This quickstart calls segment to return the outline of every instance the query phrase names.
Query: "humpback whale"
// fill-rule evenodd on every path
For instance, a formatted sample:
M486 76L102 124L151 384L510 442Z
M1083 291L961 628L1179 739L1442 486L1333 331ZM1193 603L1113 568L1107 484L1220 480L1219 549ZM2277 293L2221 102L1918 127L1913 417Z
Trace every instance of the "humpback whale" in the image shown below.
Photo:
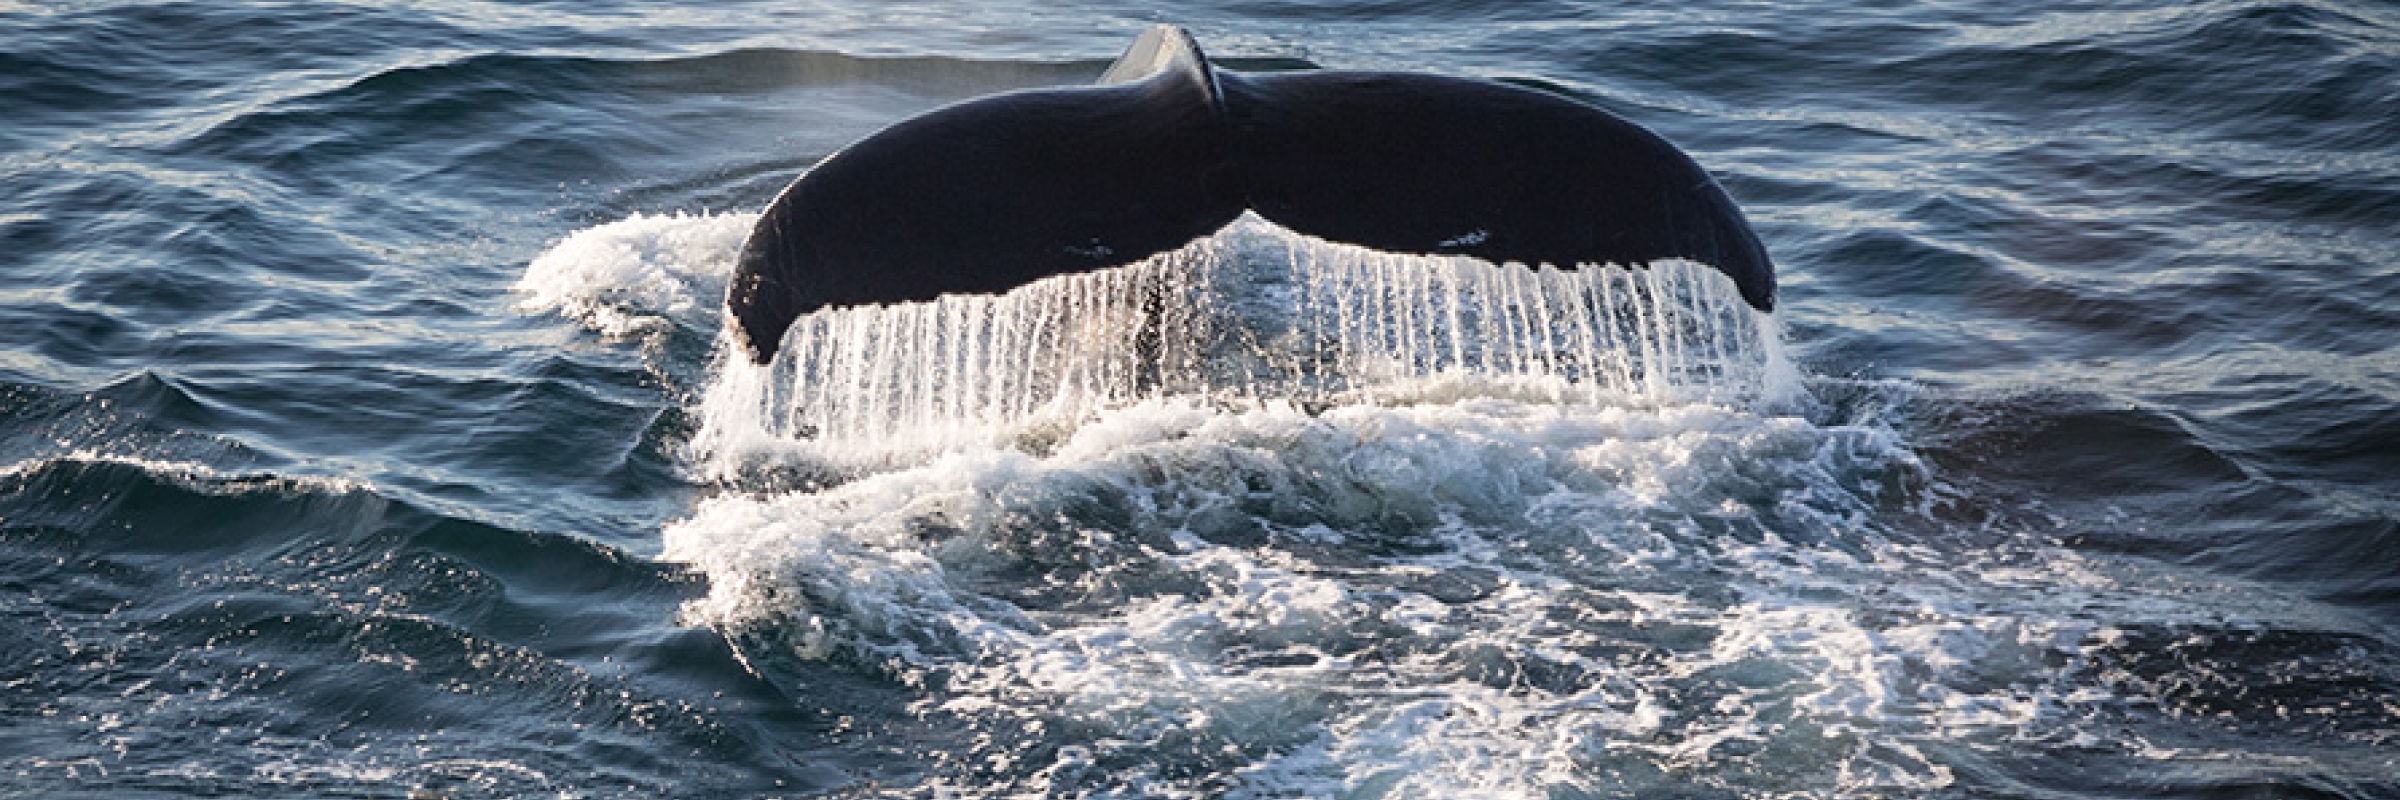
M770 363L794 320L819 308L925 301L950 293L1000 293L1045 277L1126 265L1215 233L1247 211L1294 232L1398 254L1449 254L1570 269L1586 264L1636 266L1671 257L1707 264L1731 278L1750 307L1772 311L1775 273L1763 246L1723 188L1689 156L1646 128L1590 105L1551 93L1486 80L1413 73L1342 71L1241 73L1211 64L1187 30L1160 25L1141 34L1092 86L1025 90L969 100L895 123L831 155L788 185L767 207L743 246L727 298L737 337L755 363Z

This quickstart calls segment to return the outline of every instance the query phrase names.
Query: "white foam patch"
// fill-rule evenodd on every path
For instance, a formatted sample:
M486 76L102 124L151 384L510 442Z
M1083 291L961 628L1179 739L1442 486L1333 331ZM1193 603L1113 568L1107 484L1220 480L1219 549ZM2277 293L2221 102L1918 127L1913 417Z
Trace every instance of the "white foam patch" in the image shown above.
M239 496L253 494L331 494L374 493L375 487L358 480L336 477L287 475L230 471L195 461L171 460L79 449L65 454L26 459L0 466L0 480L25 480L43 471L70 465L90 465L109 464L131 467L184 490L215 496Z
M576 231L534 259L514 288L523 296L518 307L531 311L559 311L606 335L621 336L675 322L704 330L714 325L734 260L756 219L757 214L688 214L679 212L657 215L637 213L625 219Z
M686 607L687 620L782 644L781 657L863 664L921 689L924 714L1016 721L1077 743L1013 774L1080 774L1078 786L1118 785L1147 796L1209 796L1130 766L1162 748L1216 747L1239 765L1240 797L1535 797L1707 784L1768 797L1837 788L1868 793L1940 788L1953 778L1921 745L1948 736L2007 735L2059 701L2054 664L2088 635L2080 624L1949 601L1956 580L1858 524L1873 502L1855 483L1918 475L1913 457L1880 428L1830 427L1713 404L1632 408L1480 397L1397 406L1351 404L1312 414L1286 403L1234 409L1190 400L1157 400L1105 411L1042 456L1007 447L972 447L813 493L715 496L665 532L666 556L707 573L711 593ZM1799 544L1765 531L1817 531L1825 540ZM943 790L974 797L991 793L963 778ZM1030 757L997 742L992 758Z

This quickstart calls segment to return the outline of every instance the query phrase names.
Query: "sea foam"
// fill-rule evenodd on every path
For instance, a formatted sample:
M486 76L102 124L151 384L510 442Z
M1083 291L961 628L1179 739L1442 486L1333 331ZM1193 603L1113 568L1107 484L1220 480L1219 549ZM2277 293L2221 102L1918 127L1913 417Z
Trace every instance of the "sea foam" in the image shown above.
M963 735L961 758L917 787L928 796L1068 789L1098 796L1548 796L1707 785L1757 796L1927 790L1955 779L1924 747L1939 737L2002 738L2053 711L2086 625L1942 599L1963 588L1872 521L1925 470L1886 427L1813 422L1785 411L1806 402L1771 317L1750 312L1715 272L1689 264L1570 271L1374 253L1293 236L1252 219L1191 247L1118 270L1050 279L1002 296L817 312L796 324L775 364L752 366L725 341L695 402L694 471L725 486L663 532L664 556L708 576L708 592L684 606L685 622L723 630L759 674L800 689L825 669L860 672L909 688L908 716ZM645 220L616 228L596 259L694 259L593 273L663 290L588 290L579 295L634 317L679 319L722 279L736 247L730 235L685 251L675 225ZM797 489L753 477L795 463L830 476ZM1208 785L1178 783L1174 763L1222 762ZM548 301L606 332L613 324L570 301Z

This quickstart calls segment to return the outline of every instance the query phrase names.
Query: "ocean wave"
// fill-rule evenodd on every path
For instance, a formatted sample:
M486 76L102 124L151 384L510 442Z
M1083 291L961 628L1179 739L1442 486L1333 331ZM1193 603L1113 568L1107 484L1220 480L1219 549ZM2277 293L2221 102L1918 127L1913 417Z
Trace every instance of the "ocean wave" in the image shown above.
M0 622L0 794L957 797L2391 797L2400 600L2392 259L2394 14L2312 0L2136 6L1623 6L1362 2L1177 8L879 3L558 6L439 1L404 5L0 4L0 252ZM824 315L799 355L765 371L732 360L717 309L749 215L818 159L888 123L974 93L1087 82L1130 33L1156 21L1188 23L1234 69L1391 68L1490 77L1616 108L1694 153L1741 202L1782 268L1777 313L1648 317L1711 291L1704 269L1560 273L1421 259L1380 263L1319 243L1236 232L1167 264L1006 296ZM1132 295L1166 288L1202 298L1146 325ZM956 344L1006 327L1006 354Z
M627 676L666 676L719 687L716 702L753 702L737 663L714 638L662 623L684 578L675 571L576 536L506 529L419 509L355 480L287 475L140 456L76 453L0 466L0 561L10 593L0 600L0 629L14 644L0 661L14 689L0 708L53 744L42 759L16 762L15 785L87 792L130 791L154 781L275 792L347 791L360 785L458 787L508 794L608 775L623 785L672 786L685 779L740 783L745 775L626 761L574 731L605 731L726 753L757 748L747 733L711 722L707 704Z

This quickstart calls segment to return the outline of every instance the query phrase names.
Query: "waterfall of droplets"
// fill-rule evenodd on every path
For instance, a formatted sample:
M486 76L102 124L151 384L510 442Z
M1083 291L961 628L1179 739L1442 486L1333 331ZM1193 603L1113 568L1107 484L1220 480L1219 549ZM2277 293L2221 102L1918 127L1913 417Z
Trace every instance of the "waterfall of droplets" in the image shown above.
M1672 261L1646 268L1535 269L1463 258L1394 255L1297 236L1247 216L1228 231L1180 250L1118 269L1046 279L1002 296L947 296L932 302L820 311L797 320L774 364L756 368L726 349L694 445L721 478L758 452L797 449L833 465L866 467L975 443L1002 444L1038 431L1063 429L1103 409L1154 397L1183 396L1215 401L1318 400L1372 403L1405 397L1431 383L1467 384L1553 402L1621 404L1756 403L1793 391L1772 318L1747 309L1729 279L1705 267Z
M1797 375L1784 356L1774 318L1748 309L1731 280L1710 267L1674 259L1637 269L1588 264L1572 270L1494 264L1469 257L1399 255L1287 236L1302 296L1294 320L1351 392L1370 398L1423 379L1458 376L1516 388L1556 402L1647 404L1703 402L1742 405L1785 401L1797 391Z
M838 467L870 467L967 444L998 443L1145 397L1208 391L1199 374L1211 334L1206 287L1222 257L1213 239L1121 268L1049 278L1000 296L949 295L930 302L824 310L797 319L773 364L758 368L722 346L718 378L703 401L702 427L692 443L714 478L731 477L753 455L791 450Z

